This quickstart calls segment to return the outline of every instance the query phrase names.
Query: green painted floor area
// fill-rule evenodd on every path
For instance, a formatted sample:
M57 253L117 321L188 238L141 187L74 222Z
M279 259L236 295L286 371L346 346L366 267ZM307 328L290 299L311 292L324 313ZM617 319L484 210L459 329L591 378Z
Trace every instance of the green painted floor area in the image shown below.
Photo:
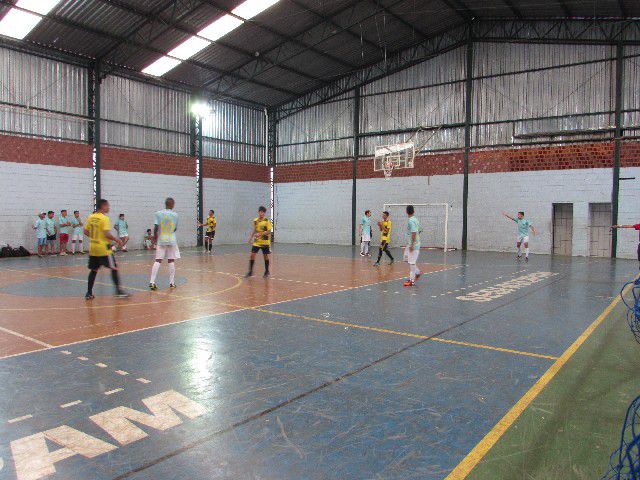
M626 310L620 302L600 326L516 421L467 478L471 480L524 479L531 480L599 479L607 472L610 454L617 448L626 411L632 400L640 394L640 349L626 323Z

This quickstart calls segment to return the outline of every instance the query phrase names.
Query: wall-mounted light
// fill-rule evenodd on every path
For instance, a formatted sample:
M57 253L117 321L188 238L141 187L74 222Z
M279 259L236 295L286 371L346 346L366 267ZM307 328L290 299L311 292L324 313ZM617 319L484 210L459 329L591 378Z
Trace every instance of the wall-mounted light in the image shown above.
M212 114L211 107L205 102L194 102L191 107L191 112L197 117L203 118L208 116Z

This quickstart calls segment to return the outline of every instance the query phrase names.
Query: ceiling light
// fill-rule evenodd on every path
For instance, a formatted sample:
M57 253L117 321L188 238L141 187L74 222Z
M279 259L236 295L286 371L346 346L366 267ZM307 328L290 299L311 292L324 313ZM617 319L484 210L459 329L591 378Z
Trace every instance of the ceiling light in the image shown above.
M200 31L198 35L212 41L215 41L241 25L242 25L243 21L230 15L225 15L218 19Z
M182 60L186 60L202 50L211 44L210 42L200 37L192 36L172 50L168 52L168 55Z
M150 65L143 69L142 72L150 75L157 76L162 76L167 72L171 70L181 63L181 61L177 59L166 56L162 56L157 60Z
M28 34L42 19L41 15L45 15L51 11L59 2L59 0L20 0L15 4L22 9L14 8L10 9L6 15L0 21L0 34L21 40L25 38Z
M196 116L201 118L209 116L211 113L211 109L207 103L203 102L197 102L191 105L191 112Z
M231 11L233 14L238 16L244 19L250 19L267 9L279 1L280 0L247 0Z

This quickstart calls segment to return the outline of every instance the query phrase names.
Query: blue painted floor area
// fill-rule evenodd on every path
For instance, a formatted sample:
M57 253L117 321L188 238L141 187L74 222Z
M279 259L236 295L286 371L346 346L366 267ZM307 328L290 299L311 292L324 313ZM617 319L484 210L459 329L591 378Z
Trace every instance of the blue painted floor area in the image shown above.
M92 457L74 455L55 463L56 474L18 478L101 479L124 478L147 479L442 479L554 362L550 359L433 341L429 336L558 357L605 308L623 283L637 273L637 261L533 256L530 264L516 264L511 254L453 252L424 254L421 261L455 266L450 270L425 275L415 289L404 288L398 280L266 306L260 311L249 309L1 359L0 430L0 478L17 479L11 442L66 425L116 448ZM150 414L142 401L172 390L207 410L192 417L179 414L179 424L157 428L135 421L110 427L120 431L141 428L148 435L124 445L88 417L122 406ZM553 272L551 277L484 303L460 300L456 297L536 272ZM342 256L369 266L349 247L283 246L277 249L281 254ZM55 279L37 280L33 291L75 287L55 284ZM51 452L61 446L47 436L46 445ZM30 268L15 259L9 268ZM141 260L132 252L120 262ZM132 285L143 281L134 275L126 281ZM223 252L246 251L240 247L226 247ZM393 332L366 330L357 326L387 329Z

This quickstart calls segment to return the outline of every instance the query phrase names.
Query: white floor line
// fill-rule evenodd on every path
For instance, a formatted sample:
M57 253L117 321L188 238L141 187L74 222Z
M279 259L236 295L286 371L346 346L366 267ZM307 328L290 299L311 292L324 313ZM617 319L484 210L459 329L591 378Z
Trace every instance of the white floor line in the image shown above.
M10 334L15 336L32 342L44 347L51 348L55 347L54 346L50 344L46 343L34 338L27 336L6 328L2 327L0 327L0 331Z
M228 311L213 314L209 314L168 323L141 328L102 336L84 340L77 341L59 345L52 345L41 343L35 339L30 339L47 348L25 352L0 357L0 361L7 359L52 349L67 347L74 345L87 343L107 338L115 337L153 329L162 328L193 321L213 318L224 315L261 308L323 296L389 283L403 280L405 276L353 287L346 287L339 290L319 293L301 297L283 300L266 304L248 307L243 307ZM424 276L446 272L450 270L463 267L463 265L450 266L451 267L424 273L421 275ZM10 333L21 335L10 331ZM0 331L4 328L0 326Z
M65 409L79 404L83 402L81 400L77 400L75 401L60 405L60 408Z
M28 419L32 418L34 417L30 414L14 418L7 421L7 423L15 423Z
M104 392L104 395L111 395L120 392L124 390L123 388L118 388L108 391Z

